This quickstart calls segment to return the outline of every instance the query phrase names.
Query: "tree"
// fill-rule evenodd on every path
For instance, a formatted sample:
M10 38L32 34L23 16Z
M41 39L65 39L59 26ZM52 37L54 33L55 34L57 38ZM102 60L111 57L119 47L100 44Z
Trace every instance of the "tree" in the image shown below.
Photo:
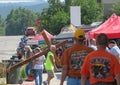
M119 7L120 3L120 2L115 3L113 4L111 10L110 8L111 13L114 13L120 16L120 5Z
M0 26L4 26L5 21L4 20L0 14Z
M65 0L65 4L64 9L66 12L69 12L72 0Z
M55 5L57 2L57 4L60 3L60 0L48 0L48 3L51 5Z
M41 21L41 26L39 30L44 29L45 29L51 33L54 34L56 34L60 32L61 28L62 27L67 23L68 23L69 20L68 15L65 11L64 13L64 8L62 4L61 5L60 0L48 0L49 4L50 4L49 8L44 8L42 12L39 17L40 17ZM67 22L62 23L64 22L59 22L61 21L65 21ZM64 15L65 15L65 17L60 17ZM67 17L67 21L66 20Z
M50 32L52 32L54 34L58 34L61 30L62 27L68 25L69 21L70 23L69 17L67 13L63 11L60 11L55 14L50 18L50 22L49 26L50 28Z
M103 18L103 6L102 4L97 2L97 0L65 0L64 4L63 1L61 4L60 0L48 0L48 3L51 5L47 8L43 9L43 10L39 17L40 17L41 21L42 21L41 24L40 30L44 28L45 29L52 33L57 34L60 32L61 28L69 25L70 23L70 6L80 6L81 8L81 23L87 25L91 24L92 22L101 21Z
M72 3L72 5L76 5L81 7L81 20L82 24L88 25L92 23L93 22L99 21L103 20L104 10L103 12L104 8L103 10L103 4L97 2L97 0L73 0Z
M22 7L19 8L15 10L13 9L7 17L6 22L7 22L6 31L6 35L23 35L26 27L29 26L35 26L36 24L37 17L36 13L30 10L28 10L24 8L20 8Z
M5 22L1 15L0 16L0 35L5 35Z

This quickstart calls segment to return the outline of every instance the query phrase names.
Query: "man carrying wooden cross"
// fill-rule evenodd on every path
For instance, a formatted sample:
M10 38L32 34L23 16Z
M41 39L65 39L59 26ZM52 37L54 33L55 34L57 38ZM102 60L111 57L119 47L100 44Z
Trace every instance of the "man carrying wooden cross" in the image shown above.
M0 76L1 76L11 71L13 71L17 68L25 64L27 64L27 63L32 61L40 56L45 54L49 52L50 50L50 45L51 47L50 42L46 42L49 48L44 50L44 51L37 54L25 60L15 64L15 65L12 66L6 69L5 71L1 72L0 71ZM63 45L69 42L67 41L69 40L66 40L62 42L55 45L56 47L57 48L58 48ZM60 66L60 61L58 61L58 60L55 55L54 57L58 65L59 64ZM43 33L45 36L47 35L43 32Z
M56 73L58 70L56 66L55 59L54 58L55 54L54 56L56 49L55 45L51 45L50 48L50 50L47 54L45 68L48 75L47 80L42 83L45 85L50 85L51 78L52 80L55 76L54 71L54 69Z
M47 80L42 83L45 85L50 85L51 78L52 80L55 76L54 71L58 71L56 64L59 66L61 65L61 61L57 58L56 53L56 46L55 45L51 45L51 44L48 39L47 35L44 33L42 33L43 36L50 50L47 54L46 62L45 67L46 70L48 74Z

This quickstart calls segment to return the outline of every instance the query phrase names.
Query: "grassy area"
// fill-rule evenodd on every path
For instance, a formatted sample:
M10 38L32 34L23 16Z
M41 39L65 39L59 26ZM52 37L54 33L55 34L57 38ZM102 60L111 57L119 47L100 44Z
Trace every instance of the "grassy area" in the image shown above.
M5 28L4 27L0 27L0 36L4 36L5 34Z

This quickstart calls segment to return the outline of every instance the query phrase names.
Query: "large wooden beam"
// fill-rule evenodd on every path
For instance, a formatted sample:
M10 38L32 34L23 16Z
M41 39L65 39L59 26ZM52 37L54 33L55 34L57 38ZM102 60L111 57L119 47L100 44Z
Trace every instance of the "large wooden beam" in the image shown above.
M36 58L40 57L41 55L45 55L49 50L49 48L45 50L44 51L37 54L25 60L18 63L17 63L9 68L8 68L3 72L0 73L0 77L1 76L19 67L25 64L27 64L27 63L32 61ZM68 43L68 40L66 40L56 45L57 48L63 45L63 44Z
M46 43L50 49L51 44L45 32L43 32L42 35L44 38L46 42ZM56 54L57 53L54 53L55 63L56 61L57 66L61 66L61 63L60 58L59 60ZM65 44L61 44L61 46L63 45ZM58 48L58 47L57 46L57 48Z
M46 43L50 49L51 43L50 44L49 40L45 32L43 32L42 35L43 36L45 41L46 41Z

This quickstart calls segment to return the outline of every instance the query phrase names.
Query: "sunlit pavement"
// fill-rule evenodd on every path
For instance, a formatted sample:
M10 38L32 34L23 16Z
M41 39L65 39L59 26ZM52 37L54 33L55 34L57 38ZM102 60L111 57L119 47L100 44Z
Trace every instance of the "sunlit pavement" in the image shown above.
M50 85L59 85L60 83L61 76L61 72L54 73L56 74L56 76L53 80L52 78ZM31 81L24 81L23 84L20 85L35 85L35 81L29 82ZM47 78L47 73L43 73L43 80L44 82ZM66 85L66 81L65 81L64 85Z
M56 74L56 76L53 80L52 78L50 85L59 85L60 83L61 76L61 72L54 73ZM35 81L23 81L23 83L21 84L0 84L1 85L35 85ZM43 80L44 82L47 78L47 73L43 73ZM66 81L65 80L64 85L66 85Z

